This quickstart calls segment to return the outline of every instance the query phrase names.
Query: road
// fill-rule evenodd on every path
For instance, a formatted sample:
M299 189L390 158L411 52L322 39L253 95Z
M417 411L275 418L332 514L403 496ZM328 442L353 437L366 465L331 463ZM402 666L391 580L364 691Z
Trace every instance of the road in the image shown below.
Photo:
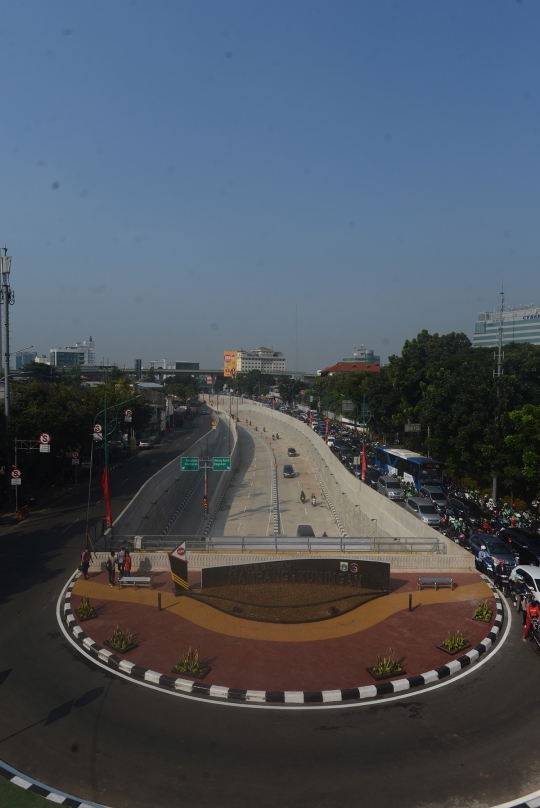
M57 599L69 574L76 567L83 538L76 520L84 511L75 492L62 506L33 517L10 535L1 536L0 709L0 757L23 772L67 792L117 808L175 808L180 804L195 808L252 808L329 808L358 805L367 808L453 808L489 806L532 791L540 785L537 760L540 756L538 684L540 660L520 638L521 627L515 619L507 641L497 653L462 679L397 700L340 709L269 710L187 700L122 680L84 660L58 630L55 613ZM183 435L111 474L115 513L123 504L129 484L134 491L142 476L182 445Z

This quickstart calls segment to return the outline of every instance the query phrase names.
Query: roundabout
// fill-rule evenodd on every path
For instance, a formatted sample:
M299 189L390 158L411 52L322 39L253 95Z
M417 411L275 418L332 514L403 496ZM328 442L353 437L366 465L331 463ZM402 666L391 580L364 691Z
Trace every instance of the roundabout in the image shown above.
M495 644L503 624L503 610L498 593L475 573L457 575L453 589L415 591L416 575L391 576L388 594L361 595L365 603L346 608L340 616L329 617L326 600L324 620L306 622L260 622L233 613L238 604L232 601L232 614L225 612L224 587L195 589L193 596L175 596L171 580L165 572L153 575L154 590L112 589L106 585L104 574L97 572L86 582L77 573L68 583L58 603L59 624L80 651L109 668L136 681L152 684L170 693L247 705L313 705L346 702L350 705L436 683L476 663ZM203 676L176 673L178 656L189 648L199 649L205 669ZM389 649L394 651L402 670L376 677L370 667ZM125 654L108 643L116 626L127 627L132 637L132 646ZM451 655L441 646L450 628L466 635L466 648ZM485 601L491 610L488 622L472 619L477 605ZM83 596L92 604L93 619L82 621L79 612ZM275 600L276 587L262 584L259 600ZM315 600L331 593L336 587L315 587ZM236 597L247 598L248 585L233 587ZM219 591L219 608L214 606L208 592ZM346 602L341 592L338 604ZM268 611L273 619L273 604ZM336 566L343 562L329 561Z

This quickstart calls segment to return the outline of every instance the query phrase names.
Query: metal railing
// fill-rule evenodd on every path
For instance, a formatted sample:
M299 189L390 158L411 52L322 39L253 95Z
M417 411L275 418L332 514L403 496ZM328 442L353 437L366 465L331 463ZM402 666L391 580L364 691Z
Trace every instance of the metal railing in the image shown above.
M96 544L96 551L106 551L119 548L121 544L130 550L149 552L170 551L185 541L187 551L201 553L264 553L268 554L289 553L365 553L382 555L415 554L447 555L447 547L443 541L416 537L287 537L280 536L264 537L241 537L205 536L157 535L117 535L112 538L103 536Z

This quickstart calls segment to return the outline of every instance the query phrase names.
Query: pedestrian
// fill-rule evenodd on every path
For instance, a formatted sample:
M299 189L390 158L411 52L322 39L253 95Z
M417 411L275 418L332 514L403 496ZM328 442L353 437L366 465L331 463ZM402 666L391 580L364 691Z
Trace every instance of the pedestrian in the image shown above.
M91 559L91 554L89 549L85 548L81 555L81 570L84 576L84 580L88 580L88 572L89 566Z
M523 641L526 642L529 633L531 629L533 624L533 620L538 620L539 616L539 605L535 598L531 595L525 611L526 613L525 626L523 634Z
M132 564L132 559L128 550L127 552L126 550L124 562L123 573L124 577L130 577L131 570Z
M115 555L115 551L111 550L106 562L106 568L108 573L109 579L109 586L114 586L115 580L115 566L117 562Z
M117 559L117 563L118 567L119 577L122 577L124 569L125 549L123 545L121 545L120 548Z

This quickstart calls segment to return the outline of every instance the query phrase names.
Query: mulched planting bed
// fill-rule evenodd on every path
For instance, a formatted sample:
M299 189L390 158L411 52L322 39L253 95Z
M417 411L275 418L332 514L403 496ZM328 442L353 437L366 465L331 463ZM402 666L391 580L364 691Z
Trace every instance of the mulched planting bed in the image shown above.
M282 623L312 622L331 618L356 608L385 593L377 590L331 585L277 583L259 585L255 584L224 586L189 591L188 596L222 611L233 614L237 617L265 622Z

